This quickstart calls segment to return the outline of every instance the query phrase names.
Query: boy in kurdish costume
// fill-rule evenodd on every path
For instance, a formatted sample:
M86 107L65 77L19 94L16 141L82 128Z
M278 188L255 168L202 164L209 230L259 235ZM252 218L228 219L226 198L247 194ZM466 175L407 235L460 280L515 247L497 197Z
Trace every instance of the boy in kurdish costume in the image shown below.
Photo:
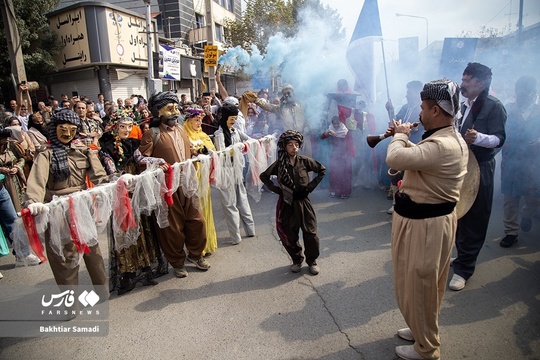
M281 241L292 259L291 272L301 272L301 265L304 259L299 239L299 230L302 229L305 250L304 255L310 271L314 275L319 274L319 267L316 261L319 255L319 239L317 235L317 222L315 212L308 196L324 178L326 170L322 164L306 156L297 154L303 143L303 137L300 132L293 130L287 130L280 137L278 141L278 160L272 163L259 177L269 189L279 195L276 211L276 227ZM270 178L272 174L276 175L278 182L277 187ZM312 171L318 174L313 180L309 181L309 174Z

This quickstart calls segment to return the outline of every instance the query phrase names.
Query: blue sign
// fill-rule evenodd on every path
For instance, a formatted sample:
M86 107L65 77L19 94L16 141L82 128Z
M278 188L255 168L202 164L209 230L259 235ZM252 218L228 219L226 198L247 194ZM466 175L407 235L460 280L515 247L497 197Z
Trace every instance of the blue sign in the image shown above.
M474 62L477 46L478 38L445 38L440 63L440 76L455 81L459 84L463 73L463 71L469 62Z

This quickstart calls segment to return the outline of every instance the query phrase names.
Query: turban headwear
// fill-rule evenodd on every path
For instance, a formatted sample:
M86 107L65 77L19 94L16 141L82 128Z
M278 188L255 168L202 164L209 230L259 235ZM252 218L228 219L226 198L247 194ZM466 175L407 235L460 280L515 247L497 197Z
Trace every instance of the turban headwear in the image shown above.
M458 84L450 80L445 79L441 80L436 80L425 84L420 94L422 100L430 99L436 101L439 106L448 114L455 118L459 116L460 112L459 105L459 88Z
M62 109L55 113L51 119L52 130L50 133L50 143L53 154L52 155L52 160L51 167L54 181L63 181L70 177L71 173L69 167L67 148L67 145L60 142L57 137L56 128L59 125L68 123L77 126L77 137L80 130L81 120L78 114L69 109Z
M291 204L292 200L292 194L294 193L295 187L294 182L291 175L288 170L288 166L290 162L286 149L287 144L291 141L297 141L300 147L302 146L303 142L303 135L299 132L295 130L288 130L282 133L278 141L278 178L279 184L283 191L284 195L283 200L289 204ZM289 196L285 195L289 193Z
M170 103L174 103L179 104L179 100L177 95L172 92L159 92L151 97L148 102L148 106L153 116L153 117L157 118L159 115L159 110L163 107Z

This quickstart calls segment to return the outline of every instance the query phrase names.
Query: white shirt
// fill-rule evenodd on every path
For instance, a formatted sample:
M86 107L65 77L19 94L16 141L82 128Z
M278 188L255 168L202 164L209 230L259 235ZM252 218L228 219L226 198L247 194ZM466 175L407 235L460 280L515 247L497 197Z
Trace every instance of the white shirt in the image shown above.
M477 132L477 136L473 144L481 147L488 148L494 148L498 146L500 142L500 140L497 136L493 135L484 134L484 133ZM463 115L462 120L460 124L460 131L462 126L470 112L475 101L476 101L477 97L472 100L467 99L465 108L465 112Z

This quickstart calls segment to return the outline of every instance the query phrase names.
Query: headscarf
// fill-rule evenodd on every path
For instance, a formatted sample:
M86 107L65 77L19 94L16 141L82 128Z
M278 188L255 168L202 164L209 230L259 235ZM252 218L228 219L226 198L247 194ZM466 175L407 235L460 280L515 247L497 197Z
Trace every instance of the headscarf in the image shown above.
M69 109L62 109L55 113L51 119L51 127L50 140L52 152L52 159L51 168L54 181L63 181L70 177L71 173L69 168L68 155L67 150L70 144L64 144L57 139L56 127L62 124L69 123L77 126L77 131L75 137L78 137L81 125L81 121L78 114Z
M281 134L277 144L278 148L278 179L280 187L283 191L283 200L290 205L292 202L292 194L294 193L295 187L294 182L291 175L288 171L288 165L290 164L290 160L286 150L287 143L290 141L297 141L300 147L303 145L303 135L299 132L295 130L288 130Z
M131 122L135 125L135 117L132 111L122 110L124 109L118 109L111 118L109 124L110 130L112 134L112 135L117 136L118 134L118 126L122 123L126 123Z
M226 104L239 107L239 102L238 98L237 98L233 96L229 96L225 98L223 102Z
M10 125L13 120L17 120L19 123L20 125L20 120L15 116L10 116L6 118L4 122L4 128L7 127L12 126Z
M215 147L210 138L204 131L200 128L196 130L191 125L190 119L196 116L200 116L204 115L204 112L200 106L195 105L184 110L185 112L185 117L184 128L189 138L192 143L199 141L208 149L215 150Z
M221 116L219 122L220 126L223 131L225 143L225 147L232 145L231 133L227 125L227 121L230 116L238 116L238 108L235 106L226 104L219 109Z
M345 138L348 132L348 130L346 126L340 121L338 121L338 124L337 129L333 124L333 122L330 123L328 130L333 130L336 135L337 138Z
M32 127L39 131L40 133L48 139L50 138L50 136L48 128L44 123L40 124L36 124L34 121L35 114L31 114L29 118L28 125L28 129L32 128Z
M459 102L459 87L457 83L447 79L443 79L441 80L436 80L425 84L420 94L422 100L426 100L428 99L435 100L441 108L455 119L461 116Z

